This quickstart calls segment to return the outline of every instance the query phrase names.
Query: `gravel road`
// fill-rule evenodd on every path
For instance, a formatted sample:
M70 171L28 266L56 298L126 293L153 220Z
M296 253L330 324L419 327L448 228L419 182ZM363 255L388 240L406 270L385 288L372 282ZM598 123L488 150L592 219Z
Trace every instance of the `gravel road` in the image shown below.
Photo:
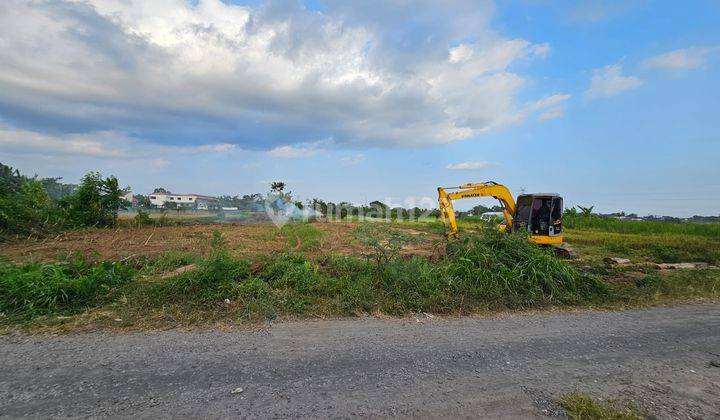
M720 305L696 305L620 312L550 313L446 320L424 317L400 320L363 319L277 323L259 331L172 331L143 333L48 336L15 335L0 337L0 416L67 417L249 417L254 418L339 417L529 417L562 416L562 410L553 402L558 396L576 389L598 397L627 399L660 418L720 418L720 369L710 362L720 362Z

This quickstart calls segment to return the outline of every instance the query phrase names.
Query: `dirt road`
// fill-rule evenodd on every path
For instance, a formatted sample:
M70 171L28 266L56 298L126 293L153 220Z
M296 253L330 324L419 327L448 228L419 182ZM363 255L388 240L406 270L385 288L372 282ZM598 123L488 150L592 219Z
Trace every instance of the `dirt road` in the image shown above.
M383 320L373 319L278 323L263 331L227 332L166 332L123 334L94 334L51 337L27 336L0 336L0 415L6 417L31 416L198 417L389 417L537 417L562 415L553 400L564 393L579 390L599 397L628 399L661 418L711 418L720 416L720 368L712 366L710 361L720 361L720 305L699 305L611 313L595 312L500 316L493 318Z

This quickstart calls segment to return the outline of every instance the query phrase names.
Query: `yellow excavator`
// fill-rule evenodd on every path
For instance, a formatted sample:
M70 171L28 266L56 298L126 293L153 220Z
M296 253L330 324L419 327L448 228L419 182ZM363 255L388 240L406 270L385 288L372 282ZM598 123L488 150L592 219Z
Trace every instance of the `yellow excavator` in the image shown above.
M546 245L559 246L563 244L563 227L562 223L563 203L562 197L557 194L547 193L523 194L518 196L517 202L506 186L491 181L489 182L464 184L457 187L438 187L438 197L440 212L443 219L449 226L448 236L458 236L458 227L452 200L483 197L492 197L500 201L504 217L504 223L499 226L500 230L509 232L528 231L532 241L540 245ZM451 192L447 190L458 190Z

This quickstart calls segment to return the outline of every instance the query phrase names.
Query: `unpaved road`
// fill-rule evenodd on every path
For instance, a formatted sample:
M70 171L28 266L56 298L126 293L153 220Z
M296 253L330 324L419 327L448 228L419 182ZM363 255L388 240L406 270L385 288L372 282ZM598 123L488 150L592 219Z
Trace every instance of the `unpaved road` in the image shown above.
M660 418L720 418L720 369L709 362L720 359L720 305L699 305L611 313L593 312L502 316L493 318L382 320L370 319L278 323L263 332L174 332L0 337L0 415L7 417L111 416L116 417L260 417L264 418L327 417L535 417L563 415L552 399L576 389L601 397L629 399Z

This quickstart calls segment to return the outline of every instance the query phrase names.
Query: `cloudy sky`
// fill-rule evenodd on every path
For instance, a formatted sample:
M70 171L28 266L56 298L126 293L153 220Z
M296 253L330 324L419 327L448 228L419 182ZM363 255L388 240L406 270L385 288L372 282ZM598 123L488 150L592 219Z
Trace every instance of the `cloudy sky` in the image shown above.
M298 196L359 203L380 199L399 205L434 201L435 187L485 180L503 181L515 191L559 192L568 204L595 205L598 210L678 215L720 214L720 3L715 1L587 0L418 1L406 0L280 0L256 1L184 0L3 0L0 4L0 161L33 175L62 177L72 183L91 169L114 175L139 194L159 185L177 192L241 194L266 191L271 180L284 180Z

